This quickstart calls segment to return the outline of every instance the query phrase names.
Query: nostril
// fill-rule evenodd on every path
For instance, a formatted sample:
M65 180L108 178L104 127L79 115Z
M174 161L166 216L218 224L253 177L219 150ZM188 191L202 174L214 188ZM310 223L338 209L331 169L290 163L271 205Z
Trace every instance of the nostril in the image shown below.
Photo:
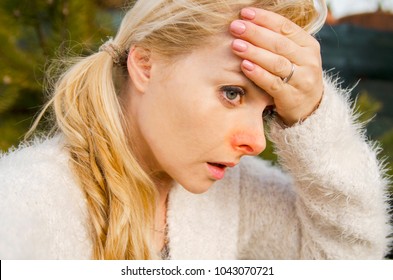
M254 151L250 146L246 145L239 145L239 149L240 148L248 153L253 153Z

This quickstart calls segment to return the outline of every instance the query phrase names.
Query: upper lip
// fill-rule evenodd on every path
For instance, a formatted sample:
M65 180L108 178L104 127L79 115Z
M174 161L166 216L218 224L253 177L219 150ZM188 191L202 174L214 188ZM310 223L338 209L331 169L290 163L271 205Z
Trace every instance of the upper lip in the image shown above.
M236 166L236 163L232 162L208 162L210 163L222 165L226 167L232 167Z

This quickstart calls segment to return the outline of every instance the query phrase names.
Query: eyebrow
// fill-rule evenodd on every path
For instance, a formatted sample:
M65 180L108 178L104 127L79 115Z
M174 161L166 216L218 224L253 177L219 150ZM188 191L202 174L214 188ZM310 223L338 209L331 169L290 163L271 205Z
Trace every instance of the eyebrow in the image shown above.
M233 68L223 68L224 70L229 72L233 72L237 74L240 74L244 75L244 74L241 69L240 66L239 67Z
M245 79L246 77L247 82L256 87L261 89L264 95L265 94L271 97L268 93L257 85L251 80L246 76L245 75L241 69L240 66L239 67L233 68L230 67L226 68L222 68L226 71L242 75ZM272 104L274 105L274 101Z
M236 67L225 67L222 69L228 72L233 73L237 75L240 75L243 80L244 78L244 82L249 83L247 84L253 85L258 87L257 85L244 74L240 67L240 65Z

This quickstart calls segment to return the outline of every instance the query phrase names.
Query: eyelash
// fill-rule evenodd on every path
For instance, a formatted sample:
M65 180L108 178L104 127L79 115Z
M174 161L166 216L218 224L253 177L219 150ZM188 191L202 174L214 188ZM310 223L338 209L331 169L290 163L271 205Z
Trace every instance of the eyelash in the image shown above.
M243 97L246 93L244 89L238 86L222 86L220 90L220 96L224 102L231 106L233 106L240 105ZM231 100L225 95L229 92L232 92L236 94L238 95L232 100ZM233 101L236 99L238 101ZM240 100L239 98L240 96Z
M273 105L269 105L271 106L267 106L264 110L262 114L262 118L267 121L268 121L274 117L276 113L275 106Z
M222 86L220 90L220 96L222 100L226 103L231 106L235 106L241 104L243 96L245 96L246 92L242 87L236 86ZM270 105L265 108L262 114L262 118L267 121L274 117L275 113L276 115L275 107L274 105ZM240 95L240 100L239 100L235 102L229 99L225 96L225 93L230 91L237 93L239 97ZM236 99L238 98L237 96Z

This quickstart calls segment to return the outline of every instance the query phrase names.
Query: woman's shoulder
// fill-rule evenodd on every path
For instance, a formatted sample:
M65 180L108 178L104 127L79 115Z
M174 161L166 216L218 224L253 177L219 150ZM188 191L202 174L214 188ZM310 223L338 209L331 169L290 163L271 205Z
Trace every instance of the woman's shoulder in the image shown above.
M20 144L17 148L13 148L7 153L0 155L0 191L4 192L7 187L11 187L15 191L20 188L27 190L36 187L45 187L44 182L51 182L53 183L60 179L68 169L68 158L67 154L63 149L62 139L58 136L53 138L43 139L36 139L30 142Z
M84 196L75 181L69 166L69 157L65 150L61 136L48 139L36 140L27 144L22 144L17 148L0 157L0 219L2 223L0 230L0 249L2 258L65 258L69 257L78 258L72 250L65 248L73 245L71 240L86 240L86 234L83 225L86 213Z
M41 158L56 154L60 152L63 140L61 136L57 136L49 138L34 138L33 140L21 142L17 147L11 147L7 152L0 154L0 163L2 167L6 167L8 161L11 168L17 164L24 164L26 160L35 160L34 156ZM13 163L11 166L11 161Z

